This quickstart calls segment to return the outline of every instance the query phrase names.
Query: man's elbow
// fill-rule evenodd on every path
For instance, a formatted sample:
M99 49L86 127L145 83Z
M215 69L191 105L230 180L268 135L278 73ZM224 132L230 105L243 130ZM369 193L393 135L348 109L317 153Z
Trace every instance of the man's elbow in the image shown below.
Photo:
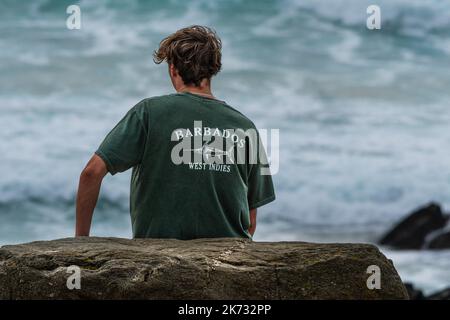
M105 175L103 171L91 166L86 166L82 171L80 175L80 181L92 181L101 180L104 176Z
M80 175L80 181L89 181L102 180L105 175L106 175L108 171L105 162L99 157L100 156L94 155L83 170Z

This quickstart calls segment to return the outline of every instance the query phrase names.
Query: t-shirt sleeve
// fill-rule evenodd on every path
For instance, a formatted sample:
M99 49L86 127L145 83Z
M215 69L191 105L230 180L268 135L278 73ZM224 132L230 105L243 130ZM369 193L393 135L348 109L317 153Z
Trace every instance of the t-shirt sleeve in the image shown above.
M119 172L125 171L139 164L142 160L147 137L147 131L142 120L136 110L136 105L125 116L108 134L95 153L105 161L108 171L113 175Z
M264 147L260 140L258 134L258 147L257 160L255 164L250 164L250 171L248 177L248 201L250 209L255 209L275 200L275 194L273 185L272 176L270 173L270 169L268 164L267 157Z

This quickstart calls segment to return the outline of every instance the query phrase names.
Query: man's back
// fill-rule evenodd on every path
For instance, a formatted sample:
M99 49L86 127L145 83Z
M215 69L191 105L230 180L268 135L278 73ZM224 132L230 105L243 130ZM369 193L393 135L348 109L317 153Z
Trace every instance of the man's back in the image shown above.
M190 93L178 93L143 100L134 107L110 133L96 152L105 162L110 173L114 174L133 167L131 186L131 212L133 232L134 237L169 238L187 239L211 237L252 237L247 231L250 225L249 210L269 202L275 198L270 176L260 174L259 169L260 164L239 160L236 154L243 150L248 153L249 141L242 133L255 128L252 122L242 114L221 101Z
M214 98L211 89L211 78L221 71L222 43L215 31L207 27L195 25L179 30L163 39L153 55L155 63L167 62L170 80L177 93L143 100L130 110L124 118L113 128L81 173L77 197L76 216L76 236L89 236L91 222L103 179L108 172L112 174L133 168L130 200L133 237L142 237L190 239L208 237L238 237L251 238L255 232L257 208L275 199L274 191L265 153L256 128L250 120L224 102Z

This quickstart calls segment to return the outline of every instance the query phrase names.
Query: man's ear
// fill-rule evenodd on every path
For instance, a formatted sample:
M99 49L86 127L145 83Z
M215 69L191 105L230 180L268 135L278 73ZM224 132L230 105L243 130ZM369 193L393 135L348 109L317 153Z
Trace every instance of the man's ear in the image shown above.
M174 78L175 77L179 74L178 73L174 65L175 64L169 64L169 70L170 76Z

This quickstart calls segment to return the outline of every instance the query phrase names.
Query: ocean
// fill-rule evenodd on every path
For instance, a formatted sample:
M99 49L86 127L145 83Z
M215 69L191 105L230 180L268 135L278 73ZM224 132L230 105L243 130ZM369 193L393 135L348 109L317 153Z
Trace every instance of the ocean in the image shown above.
M409 211L433 200L450 210L450 72L450 2L435 0L377 0L381 10L381 30L366 29L367 8L373 1L360 0L202 1L76 1L46 0L26 1L0 0L0 245L72 236L74 232L74 201L80 172L107 133L135 103L146 97L173 92L165 65L154 65L151 54L162 38L181 27L194 24L207 25L216 29L223 41L223 70L213 81L214 94L251 118L259 128L280 129L280 168L274 179L278 200L259 210L255 241L373 242ZM393 251L382 247L383 252L392 259L404 281L412 281L428 293L450 285L450 251ZM94 218L92 235L130 237L129 172L105 179ZM81 30L66 29L66 7L75 3L81 7Z

